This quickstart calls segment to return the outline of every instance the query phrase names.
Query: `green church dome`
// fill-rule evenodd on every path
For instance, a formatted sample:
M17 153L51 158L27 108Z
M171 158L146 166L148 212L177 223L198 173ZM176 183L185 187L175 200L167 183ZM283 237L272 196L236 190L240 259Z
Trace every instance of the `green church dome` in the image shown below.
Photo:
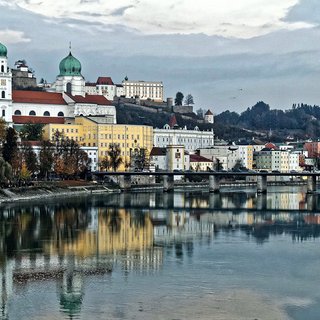
M79 60L72 56L71 51L68 56L61 60L61 61L59 65L60 73L59 75L62 76L81 76L81 64Z
M5 45L4 47L4 45L0 43L0 57L7 57L7 49Z

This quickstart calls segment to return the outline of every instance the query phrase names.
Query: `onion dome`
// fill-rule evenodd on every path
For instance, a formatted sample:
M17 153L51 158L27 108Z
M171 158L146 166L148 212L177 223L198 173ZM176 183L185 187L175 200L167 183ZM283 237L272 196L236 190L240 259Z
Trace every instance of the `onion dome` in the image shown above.
M7 50L6 46L4 46L1 42L0 45L0 57L7 57Z
M72 56L71 51L68 56L61 60L60 65L59 63L60 76L81 76L81 64L79 60Z

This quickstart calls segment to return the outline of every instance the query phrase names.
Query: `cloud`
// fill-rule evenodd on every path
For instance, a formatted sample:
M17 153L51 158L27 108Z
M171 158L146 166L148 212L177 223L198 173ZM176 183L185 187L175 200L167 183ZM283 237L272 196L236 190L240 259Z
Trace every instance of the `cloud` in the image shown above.
M6 29L8 30L0 30L0 40L2 43L11 44L23 43L30 42L31 40L31 39L25 36L24 32L12 30Z
M285 20L290 22L295 21L302 21L314 23L319 24L320 22L320 10L319 1L317 0L302 0L290 10Z
M249 38L266 34L274 31L283 29L292 30L311 27L312 24L301 20L289 21L285 19L291 8L298 4L300 0L243 0L239 1L229 0L200 0L196 1L186 0L181 0L173 5L171 0L139 0L96 1L84 0L47 0L43 1L35 0L0 0L0 4L13 5L52 19L62 19L66 18L101 23L108 25L120 25L133 30L137 30L143 34L190 34L202 33L208 35L218 35L226 37Z

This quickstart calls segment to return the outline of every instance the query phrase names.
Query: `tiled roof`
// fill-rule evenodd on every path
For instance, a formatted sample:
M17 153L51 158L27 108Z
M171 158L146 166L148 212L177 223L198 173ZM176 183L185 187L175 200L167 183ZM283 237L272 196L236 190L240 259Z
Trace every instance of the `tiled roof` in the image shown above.
M153 147L150 153L150 156L166 156L166 148L157 147Z
M67 104L63 98L61 93L48 92L40 91L17 90L16 90L13 90L12 95L12 99L14 103L23 103L44 104L65 105Z
M209 110L204 114L207 115L213 115L213 113Z
M66 93L71 99L75 101L75 103L85 103L89 104L106 105L112 105L112 103L102 95L85 95L84 97L79 95L73 96L70 94Z
M86 81L85 86L89 86L94 87L96 86L96 83L93 83L87 82Z
M202 156L197 155L195 154L191 154L190 157L190 162L213 162L213 161Z
M112 81L111 77L98 77L97 82L98 85L114 85L113 81Z
M22 116L14 115L12 116L13 120L13 123L16 124L30 124L28 123L37 124L51 124L49 123L56 124L64 124L64 117L56 117L36 116Z

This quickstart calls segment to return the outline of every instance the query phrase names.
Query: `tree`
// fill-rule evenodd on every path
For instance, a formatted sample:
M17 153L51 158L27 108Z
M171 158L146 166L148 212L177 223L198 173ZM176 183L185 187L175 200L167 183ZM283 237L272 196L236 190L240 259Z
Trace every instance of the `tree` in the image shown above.
M184 103L186 104L184 105L189 105L187 106L194 104L193 96L190 94L188 94L185 99Z
M61 135L61 139L56 141L55 147L54 162L54 169L56 173L60 175L64 178L68 178L77 176L82 173L84 173L88 170L88 166L90 162L90 160L86 152L80 149L78 143L71 139L65 138Z
M1 185L7 185L8 183L12 178L12 169L11 165L7 162L1 157L0 158L0 181Z
M20 135L23 141L24 140L31 141L35 141L42 140L43 128L43 124L35 124L30 123L23 125L20 131Z
M183 100L184 96L183 93L179 92L177 92L176 95L175 101L175 105L182 105Z
M223 166L219 158L216 158L215 162L214 163L214 169L215 171L219 171L223 170Z
M51 172L53 164L53 155L54 151L53 146L49 141L44 140L43 142L42 140L39 158L39 164L40 176L43 178L47 179L48 177L48 173Z
M32 147L29 143L24 142L21 146L21 150L23 154L24 164L25 162L26 167L32 176L38 172L39 168L39 166L37 156Z
M110 162L110 167L114 170L112 171L116 171L121 164L123 163L123 159L121 156L121 150L118 144L112 143L111 145L110 143L109 149L107 152Z
M102 160L100 164L100 166L101 168L106 170L107 171L111 166L110 160L108 156L105 156Z
M18 137L16 131L12 128L10 127L6 129L6 136L5 141L3 145L3 157L5 161L11 164L13 163L14 158L17 154L18 150L18 145L17 141Z

